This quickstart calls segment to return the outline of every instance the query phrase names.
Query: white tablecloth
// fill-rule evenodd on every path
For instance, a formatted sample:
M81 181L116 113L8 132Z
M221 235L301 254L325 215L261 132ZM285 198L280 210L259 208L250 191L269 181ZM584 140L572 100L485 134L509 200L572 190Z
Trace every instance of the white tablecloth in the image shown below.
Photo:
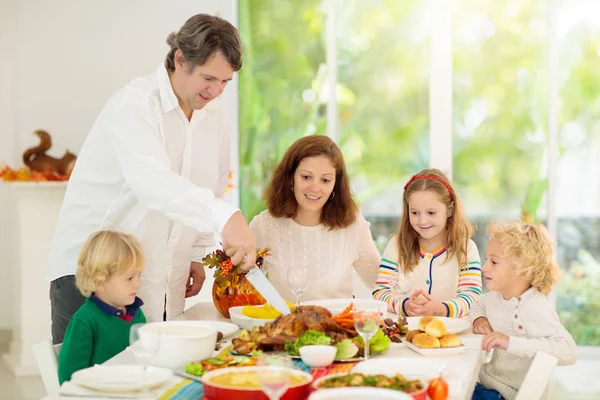
M440 357L427 357L431 360L445 365L444 378L448 381L450 390L449 400L467 400L471 399L474 386L480 369L482 356L479 350L482 336L471 334L460 334L461 340L467 348L463 353L457 355ZM177 320L211 320L229 322L229 320L220 315L211 303L202 302L197 304L179 316ZM399 357L409 359L423 357L404 346L392 345L385 354L378 356L378 358ZM128 348L105 363L109 365L125 365L136 364L136 360ZM164 387L171 387L183 379L175 375ZM66 397L54 396L48 396L42 400L64 400ZM94 400L87 397L68 397L73 400ZM60 389L66 390L69 383L65 382ZM96 399L102 400L102 396Z

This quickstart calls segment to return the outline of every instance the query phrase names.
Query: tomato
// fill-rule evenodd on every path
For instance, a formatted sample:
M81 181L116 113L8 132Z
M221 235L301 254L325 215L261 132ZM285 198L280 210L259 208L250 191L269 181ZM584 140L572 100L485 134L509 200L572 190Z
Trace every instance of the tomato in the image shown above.
M448 397L448 385L447 381L443 379L441 375L434 379L429 382L428 390L428 394L431 400L446 400Z

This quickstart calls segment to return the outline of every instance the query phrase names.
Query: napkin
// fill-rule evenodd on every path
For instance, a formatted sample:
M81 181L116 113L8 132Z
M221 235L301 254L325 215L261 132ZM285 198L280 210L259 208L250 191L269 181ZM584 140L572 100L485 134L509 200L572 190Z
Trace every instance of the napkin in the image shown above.
M204 396L203 387L200 382L188 379L183 380L163 393L157 400L195 400L200 399Z
M357 362L345 362L343 363L334 363L327 367L323 368L315 368L309 371L313 377L313 381L322 377L333 374L345 373L349 373Z

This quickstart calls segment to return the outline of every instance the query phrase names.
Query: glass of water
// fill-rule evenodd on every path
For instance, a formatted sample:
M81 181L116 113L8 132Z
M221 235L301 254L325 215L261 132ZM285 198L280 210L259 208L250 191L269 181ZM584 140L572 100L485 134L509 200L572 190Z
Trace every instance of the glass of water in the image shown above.
M380 307L370 305L362 306L359 305L354 307L353 318L354 322L354 326L357 332L362 337L364 344L364 357L366 361L369 356L370 344L370 340L375 334L379 328L379 321L381 321L382 315Z
M287 281L291 291L295 295L296 299L296 305L299 305L299 300L302 294L306 291L307 287L307 277L308 273L306 265L301 265L299 266L295 266L288 268L287 273Z
M390 289L394 298L402 300L406 297L410 297L413 291L412 284L412 271L399 271L398 277L397 281L390 281Z
M259 373L259 377L263 391L270 400L278 400L285 394L289 387L290 381L291 360L288 354L282 353L278 353L274 354L265 354L259 357L256 364L261 367Z
M139 363L143 364L142 375L142 379L143 393L144 397L150 397L150 393L147 381L148 363L154 358L158 351L160 339L160 334L153 332L140 332L140 329L146 324L135 324L131 326L129 338L130 348L134 356Z

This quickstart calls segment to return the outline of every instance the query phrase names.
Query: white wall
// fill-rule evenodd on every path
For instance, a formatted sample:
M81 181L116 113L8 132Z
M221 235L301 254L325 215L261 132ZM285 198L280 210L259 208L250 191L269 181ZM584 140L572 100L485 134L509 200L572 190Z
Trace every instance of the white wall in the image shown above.
M231 21L236 0L179 0L175 2L160 0L114 0L92 1L68 0L1 0L0 5L0 112L0 159L15 167L21 166L21 154L28 147L38 142L32 131L42 128L52 133L54 145L49 154L60 157L67 148L77 154L93 122L108 99L116 90L137 76L153 73L163 60L168 49L165 40L170 32L176 30L192 15L203 12L219 15ZM6 253L6 235L10 235L10 228L3 215L6 209L0 185L0 274L4 275L11 270ZM10 279L0 279L0 306L10 304L10 289L1 285ZM0 329L5 328L10 320L7 307L0 307ZM230 104L235 104L236 97L229 92L225 99ZM45 266L40 266L40 278L42 280Z
M16 14L17 0L4 0L0 2L0 53L2 56L0 59L0 165L4 162L9 163L13 163L14 149L14 125L16 118L15 109L16 71L16 64L14 59L16 48L14 41L16 29Z
M55 141L54 154L61 154L67 147L75 150L79 149L92 123L109 97L118 89L136 76L153 73L163 60L168 49L165 42L166 36L181 26L189 16L201 12L217 13L225 2L210 0L189 0L173 2L158 0L98 1L94 2L74 0L47 1L20 0L17 9L17 33L19 48L16 61L18 66L16 140L17 148L23 149L37 141L31 134L33 130L43 127L52 133Z
M0 4L0 56L0 169L3 162L12 165L14 161L14 126L16 118L14 103L16 99L15 92L15 49L14 40L16 29L16 0L2 0ZM12 279L11 269L14 264L9 239L12 235L10 227L12 224L7 211L9 201L8 192L0 183L0 277L0 306L0 329L8 328L12 319L11 300L12 293L10 283Z

